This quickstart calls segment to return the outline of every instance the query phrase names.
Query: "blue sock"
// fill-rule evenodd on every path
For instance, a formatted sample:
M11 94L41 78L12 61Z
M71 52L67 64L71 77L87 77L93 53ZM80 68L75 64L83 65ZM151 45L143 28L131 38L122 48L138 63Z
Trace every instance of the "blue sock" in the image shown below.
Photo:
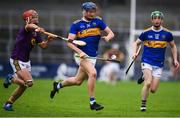
M94 97L90 97L90 103L91 105L95 103L93 102L97 102L96 101Z

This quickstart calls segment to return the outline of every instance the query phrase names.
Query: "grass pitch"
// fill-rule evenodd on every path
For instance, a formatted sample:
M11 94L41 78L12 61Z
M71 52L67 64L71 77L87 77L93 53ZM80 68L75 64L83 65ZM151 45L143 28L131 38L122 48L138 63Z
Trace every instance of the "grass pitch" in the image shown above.
M89 108L89 98L87 92L86 80L81 86L77 87L69 87L61 89L54 99L50 99L49 95L52 85L53 80L36 80L35 78L35 83L32 88L27 89L23 96L15 102L14 107L15 111L11 112L6 111L1 108L0 111L0 117L30 117L91 117L129 117L133 116L140 117L168 117L173 116L180 117L180 82L161 82L160 86L156 94L150 94L147 105L147 112L140 112L140 92L143 85L137 85L136 82L119 82L114 86L103 83L97 82L96 87L96 98L97 102L103 104L105 108L100 111L91 111ZM6 89L2 86L3 81L4 80L0 79L0 105L3 106L3 104L7 99L11 93L16 87L16 85L13 85Z

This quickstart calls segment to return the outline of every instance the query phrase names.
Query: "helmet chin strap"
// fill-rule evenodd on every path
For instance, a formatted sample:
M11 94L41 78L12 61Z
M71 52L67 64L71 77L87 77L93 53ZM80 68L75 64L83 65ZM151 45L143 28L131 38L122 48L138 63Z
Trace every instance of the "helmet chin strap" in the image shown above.
M33 21L31 16L29 17L27 17L26 24L28 24L32 23L37 25L39 23L35 23L31 22Z

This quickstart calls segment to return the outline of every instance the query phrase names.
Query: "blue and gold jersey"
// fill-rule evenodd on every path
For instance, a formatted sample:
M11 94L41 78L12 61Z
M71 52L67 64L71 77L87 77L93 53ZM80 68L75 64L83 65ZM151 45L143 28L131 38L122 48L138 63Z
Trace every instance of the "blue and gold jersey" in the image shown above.
M98 47L99 43L99 41L101 38L101 30L103 30L107 27L106 25L101 18L95 18L90 21L89 22L82 19L80 20L75 21L71 26L70 31L70 33L75 34L77 38L76 40L80 40L86 42L86 46L78 46L78 48L82 50L84 52L89 56L95 57L96 56L97 56Z
M163 67L165 58L165 53L167 44L173 40L173 37L171 32L165 28L161 27L161 29L159 30L154 30L152 26L151 28L149 28L142 33L141 34L139 37L140 40L143 41L144 45L144 50L142 56L142 62L144 62L154 66Z

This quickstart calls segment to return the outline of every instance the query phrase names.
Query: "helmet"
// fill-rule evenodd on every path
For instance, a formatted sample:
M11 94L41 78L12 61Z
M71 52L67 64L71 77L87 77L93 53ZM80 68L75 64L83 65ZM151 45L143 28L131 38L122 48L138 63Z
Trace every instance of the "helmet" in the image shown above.
M38 13L34 10L28 10L24 12L23 15L23 19L26 20L30 17L38 17Z
M86 2L81 5L82 10L88 11L94 9L96 10L97 8L96 4L92 2Z
M164 17L164 16L162 12L158 11L153 11L151 14L151 18L157 17L157 16L161 18L162 20Z

